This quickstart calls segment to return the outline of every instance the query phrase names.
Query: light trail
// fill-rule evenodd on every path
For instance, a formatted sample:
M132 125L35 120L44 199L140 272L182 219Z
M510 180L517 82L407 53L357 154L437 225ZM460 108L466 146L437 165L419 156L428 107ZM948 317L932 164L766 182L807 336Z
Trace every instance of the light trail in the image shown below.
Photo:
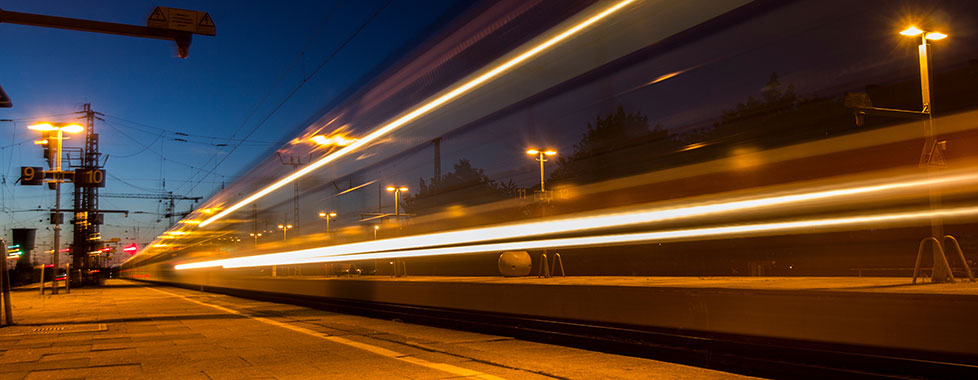
M541 43L479 76L426 103L403 116L383 126L345 147L316 161L268 186L246 198L203 221L199 226L204 227L213 222L220 219L295 180L339 158L349 154L436 109L448 102L493 79L519 64L536 56L545 50L574 35L588 27L617 12L636 0L624 0L616 3L595 15L579 23L559 34Z
M377 182L379 180L373 180L362 184L343 191L336 194L332 197L336 197L356 190L361 188L372 184Z
M368 253L343 256L331 256L277 263L275 265L341 262L380 259L397 259L518 250L594 247L608 245L619 245L643 242L666 242L691 239L713 239L741 237L747 235L794 232L799 233L810 233L823 232L818 228L833 227L849 227L863 225L885 223L930 222L931 218L937 217L948 218L978 216L978 206L972 206L939 211L918 211L850 217L803 220L781 222L672 230L652 232L554 239L474 245L456 247L434 248ZM254 262L252 263L232 263L221 265L227 269L273 265Z
M280 265L307 258L356 254L449 245L469 244L494 240L525 238L560 233L571 233L706 216L713 216L738 212L795 205L837 198L865 195L882 196L893 192L917 189L925 190L938 185L971 184L978 183L978 174L967 171L959 171L955 174L918 180L911 176L905 176L888 183L848 187L796 194L774 195L752 198L665 208L660 207L593 215L575 216L542 221L506 225L371 241L285 252L207 261L177 265L176 269L191 269L250 263L262 263L266 265Z

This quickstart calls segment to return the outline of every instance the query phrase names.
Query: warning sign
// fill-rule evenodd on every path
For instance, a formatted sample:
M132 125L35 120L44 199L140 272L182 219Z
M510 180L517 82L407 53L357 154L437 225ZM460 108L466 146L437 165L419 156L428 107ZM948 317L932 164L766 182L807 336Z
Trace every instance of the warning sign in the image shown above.
M209 35L216 35L216 27L211 17L205 12L157 6L150 15L147 20L147 27L161 28L184 31L198 34Z
M197 25L196 29L198 34L212 35L216 35L216 26L211 18L208 13L204 13Z
M147 26L151 27L164 28L168 28L168 22L165 13L161 7L157 6L154 10L149 17L147 21Z

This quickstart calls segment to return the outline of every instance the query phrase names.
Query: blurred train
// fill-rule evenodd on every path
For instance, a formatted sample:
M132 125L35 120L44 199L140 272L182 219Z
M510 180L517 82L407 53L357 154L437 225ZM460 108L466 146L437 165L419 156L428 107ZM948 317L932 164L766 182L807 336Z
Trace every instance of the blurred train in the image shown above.
M631 329L664 329L670 337L697 331L693 343L720 334L800 340L805 351L813 341L917 352L872 351L871 357L913 357L912 363L971 363L978 353L963 337L974 335L974 297L958 294L823 292L759 291L730 288L679 289L627 282L664 276L775 276L779 278L883 276L931 276L938 280L969 277L978 249L978 3L950 1L633 1L501 0L474 3L413 50L302 126L294 137L122 265L121 277L186 286L398 304L625 326ZM567 273L561 283L499 278L503 251L530 261L521 274ZM925 239L948 234L941 256ZM800 357L827 357L806 351Z
M948 1L857 1L608 1L504 0L475 3L390 67L315 117L291 140L125 263L121 275L133 279L230 288L251 278L386 275L497 276L501 251L529 251L534 275L540 271L542 253L559 253L566 274L596 276L802 276L911 275L922 239L935 233L955 235L964 254L946 249L952 275L961 277L977 251L978 128L978 3ZM923 107L918 46L923 40L930 47L930 106ZM899 34L910 25L949 36L938 41ZM923 266L941 265L928 249ZM282 165L282 159L303 163L297 167Z
M371 81L316 117L293 139L125 264L127 276L180 283L195 271L174 269L180 264L247 275L389 274L392 260L405 259L413 275L498 275L496 259L502 250L530 251L536 266L539 252L559 249L567 272L580 275L854 275L859 271L888 275L908 275L920 240L941 224L960 241L966 254L978 248L974 233L974 109L977 101L976 5L953 2L909 2L895 9L890 2L710 1L675 4L656 1L500 1L477 3ZM909 24L949 34L949 38L931 41L932 122L922 111L917 46L922 39L897 33ZM294 171L279 162L284 156L307 164ZM555 155L527 154L528 149L552 150ZM882 108L911 112L865 112ZM928 138L928 121L936 132Z

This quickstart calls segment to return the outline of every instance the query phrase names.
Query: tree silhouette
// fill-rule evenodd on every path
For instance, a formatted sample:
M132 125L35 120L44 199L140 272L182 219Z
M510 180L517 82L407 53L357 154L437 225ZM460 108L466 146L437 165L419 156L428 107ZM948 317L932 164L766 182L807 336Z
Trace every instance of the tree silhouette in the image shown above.
M560 182L569 181L577 183L587 183L640 173L664 166L657 159L664 155L674 152L684 144L659 125L650 129L648 117L636 112L627 114L620 105L616 111L604 117L598 116L593 124L589 123L579 142L575 144L571 154L560 156L556 161L556 166L550 176L551 181Z
M776 72L771 74L768 81L761 91L759 99L751 96L731 109L722 110L720 120L707 130L691 134L689 140L709 143L710 147L699 153L705 153L736 144L749 143L755 147L763 149L830 135L853 129L852 113L844 107L840 99L813 96L804 98L800 97L795 94L793 85L783 86Z
M485 174L483 169L474 168L469 160L462 158L454 166L454 170L443 175L439 178L432 178L427 183L423 178L419 179L418 192L404 198L404 207L407 212L417 214L425 214L439 211L448 205L473 205L515 197L519 187L511 180L506 183L499 183L491 179Z

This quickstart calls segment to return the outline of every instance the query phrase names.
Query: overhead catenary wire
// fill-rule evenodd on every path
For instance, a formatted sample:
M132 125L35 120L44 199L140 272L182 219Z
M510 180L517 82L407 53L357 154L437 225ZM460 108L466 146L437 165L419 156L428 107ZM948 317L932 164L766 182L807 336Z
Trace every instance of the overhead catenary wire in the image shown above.
M351 42L391 4L392 0L388 0L380 7L366 20L331 53L307 76L275 107L259 122L246 134L243 140L247 140L251 135L274 115L283 106L313 77L347 46ZM213 166L212 170L216 170L230 155L240 147L240 144L236 144ZM189 191L193 191L200 182L197 182L191 186ZM335 13L331 12L327 20ZM305 48L300 55L300 57L304 54ZM201 180L207 178L206 174ZM312 42L312 38L307 46ZM239 129L244 126L244 122ZM236 136L237 132L232 136Z
M246 141L237 139L197 134L179 131L171 129L163 128L140 122L129 120L113 115L106 115L106 117L118 123L124 124L131 129L137 129L143 132L172 139L183 139L190 143L218 146L225 145L230 142L240 142L248 145L265 146L277 145L277 143L266 141ZM218 140L226 141L223 143L214 143Z
M125 133L122 129L117 127L106 121L103 124L117 131L125 137L144 148L145 150L150 152L164 160L196 170L201 170L218 176L225 177L224 175L190 164L168 158L161 152L158 152L153 149L152 145L143 143L137 139ZM151 144L160 140L157 137Z

